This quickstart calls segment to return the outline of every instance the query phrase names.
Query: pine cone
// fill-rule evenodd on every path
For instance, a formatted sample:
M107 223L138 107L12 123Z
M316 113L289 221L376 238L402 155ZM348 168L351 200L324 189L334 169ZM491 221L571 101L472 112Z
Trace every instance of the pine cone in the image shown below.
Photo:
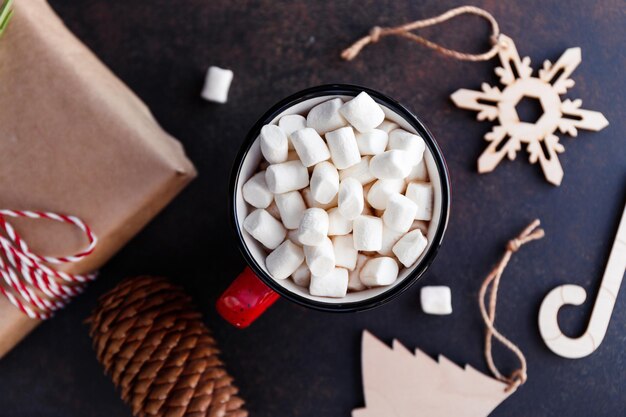
M182 289L171 284L167 279L144 276L125 280L100 299L98 306L89 320L90 332L98 359L121 392L122 399L131 406L133 414L138 417L158 416L171 417L245 417L249 414L243 407L244 401L235 395L238 391L219 358L216 342L201 320L201 315L191 307L191 299Z

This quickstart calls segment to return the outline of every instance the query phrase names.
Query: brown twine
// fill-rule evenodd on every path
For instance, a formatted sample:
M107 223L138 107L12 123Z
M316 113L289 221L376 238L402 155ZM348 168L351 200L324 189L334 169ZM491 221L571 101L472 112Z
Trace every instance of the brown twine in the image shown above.
M442 54L459 60L472 61L485 61L491 59L498 53L499 45L499 37L500 33L499 26L494 17L488 12L480 8L467 5L452 9L438 16L432 18L414 21L414 22L395 27L383 28L385 27L374 26L370 31L368 35L358 40L353 44L342 52L341 57L345 60L349 61L355 58L366 45L378 42L382 37L389 36L400 36L421 44ZM436 25L463 14L471 14L476 15L485 19L491 24L491 33L490 39L492 46L490 50L484 53L478 54L474 54L464 53L449 49L418 35L411 32L413 30Z
M507 391L515 389L526 382L527 378L527 363L524 355L518 346L501 334L495 327L495 316L497 299L497 295L500 279L513 254L519 250L524 244L544 237L544 230L539 228L540 220L534 220L530 225L526 227L518 237L508 242L505 253L499 263L485 279L480 289L479 298L479 304L482 317L487 328L485 339L485 348L484 353L489 368L498 380L508 383ZM501 374L494 362L492 354L492 338L494 337L515 354L520 362L520 368L507 377ZM485 296L491 283L488 310L485 304Z

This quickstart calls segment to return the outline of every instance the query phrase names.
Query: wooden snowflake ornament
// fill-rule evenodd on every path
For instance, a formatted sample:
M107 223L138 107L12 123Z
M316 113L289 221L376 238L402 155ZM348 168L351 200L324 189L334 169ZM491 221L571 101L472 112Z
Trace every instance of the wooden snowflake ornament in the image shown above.
M484 173L493 171L506 155L512 161L524 143L529 154L529 160L532 165L539 162L547 180L554 185L560 185L563 177L563 170L558 158L558 153L564 152L564 148L555 134L557 130L575 137L578 129L598 131L609 125L607 119L599 112L581 109L581 99L562 101L560 96L575 84L570 76L581 61L581 49L577 47L566 50L556 63L545 60L542 68L538 72L538 77L533 77L529 57L520 58L512 39L502 34L498 38L499 47L498 54L502 66L494 69L505 88L501 90L486 83L482 83L482 91L459 89L450 97L457 107L478 111L477 121L498 119L498 124L484 136L490 144L478 159L478 172ZM520 120L516 107L524 97L539 100L544 113L533 123Z

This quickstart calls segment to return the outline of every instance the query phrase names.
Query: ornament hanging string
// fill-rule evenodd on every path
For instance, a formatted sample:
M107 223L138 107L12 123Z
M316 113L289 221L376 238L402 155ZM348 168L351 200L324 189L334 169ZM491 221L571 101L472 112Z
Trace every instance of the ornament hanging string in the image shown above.
M526 243L543 238L545 233L543 229L539 228L540 220L534 220L530 225L526 227L518 237L509 241L506 248L506 251L498 264L485 279L480 289L479 296L479 305L482 317L487 329L485 337L485 348L484 353L489 368L497 379L509 384L507 390L515 389L526 382L527 378L527 363L524 355L518 346L500 333L495 327L495 317L497 300L499 285L501 277L513 254L519 250ZM508 377L503 375L498 369L494 362L492 352L492 340L494 337L517 356L520 363L520 368L515 371ZM485 299L488 290L489 292L489 302L487 307Z
M371 43L377 43L382 37L391 36L398 36L403 37L434 50L446 56L465 61L486 61L494 57L498 52L500 47L499 40L500 33L499 26L493 15L483 9L473 6L467 5L452 9L436 17L416 21L395 27L384 27L374 26L370 31L368 35L363 37L342 52L341 57L345 60L349 61L354 59L361 51L366 46ZM492 46L487 52L476 54L465 53L453 50L431 41L410 31L414 30L437 25L458 16L464 14L472 14L483 18L487 20L491 26L491 30L490 41Z

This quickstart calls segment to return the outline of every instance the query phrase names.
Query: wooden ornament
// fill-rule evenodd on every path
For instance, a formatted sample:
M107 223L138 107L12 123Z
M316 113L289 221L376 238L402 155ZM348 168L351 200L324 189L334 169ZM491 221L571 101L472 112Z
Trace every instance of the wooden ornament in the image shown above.
M484 374L467 365L463 369L440 354L438 362L417 348L414 354L395 339L391 349L366 330L364 331L362 341L362 366L365 407L353 410L352 417L450 417L484 417L516 390L507 388L507 384Z
M588 326L584 334L577 338L571 338L563 334L560 330L557 317L559 309L566 304L579 306L586 300L586 292L583 287L576 285L562 285L555 288L546 295L539 310L539 329L542 337L547 346L556 354L564 357L573 359L585 357L594 352L602 342L607 330L626 267L626 208L625 206L617 233L594 305Z
M581 99L562 101L560 96L575 84L570 76L581 61L581 49L577 47L566 50L556 63L545 60L542 68L538 72L538 77L533 77L529 57L520 58L512 39L502 34L498 38L498 55L502 66L494 69L504 87L503 91L484 82L481 87L482 91L459 89L450 97L457 107L477 111L477 121L498 119L498 123L484 138L490 143L478 160L478 173L485 173L493 171L506 155L512 161L525 143L531 164L539 163L548 182L559 186L563 177L563 170L558 158L558 154L564 152L564 148L555 134L557 130L575 137L579 129L598 131L609 125L607 119L599 112L581 109ZM539 100L544 113L533 123L520 120L516 107L524 97Z

